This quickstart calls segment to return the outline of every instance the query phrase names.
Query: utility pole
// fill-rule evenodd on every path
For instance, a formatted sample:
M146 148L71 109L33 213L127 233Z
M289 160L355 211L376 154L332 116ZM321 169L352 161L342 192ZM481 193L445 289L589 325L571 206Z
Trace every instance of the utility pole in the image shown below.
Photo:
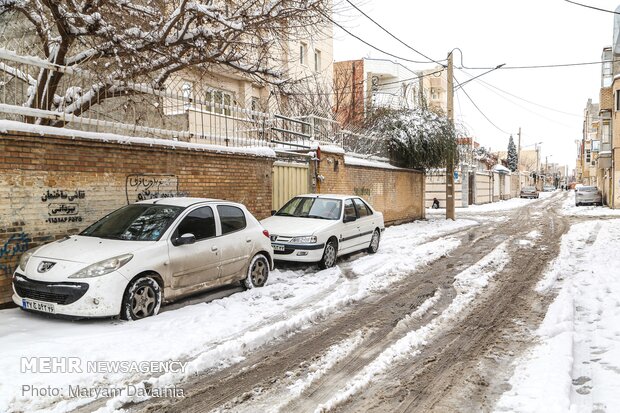
M455 220L454 181L454 168L455 168L453 155L451 153L447 162L446 171L446 219ZM447 78L447 115L449 123L453 125L454 117L454 107L453 96L454 92L453 79L453 54L451 51L448 55Z
M518 184L518 188L519 192L520 192L522 188L520 171L521 151L521 127L519 127L518 132L518 147L517 164Z

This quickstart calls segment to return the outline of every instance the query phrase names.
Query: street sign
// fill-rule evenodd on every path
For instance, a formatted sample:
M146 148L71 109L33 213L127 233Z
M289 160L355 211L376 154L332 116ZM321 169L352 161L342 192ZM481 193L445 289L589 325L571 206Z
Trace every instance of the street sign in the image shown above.
M454 171L454 179L457 180L458 180L459 177L458 172L459 171Z

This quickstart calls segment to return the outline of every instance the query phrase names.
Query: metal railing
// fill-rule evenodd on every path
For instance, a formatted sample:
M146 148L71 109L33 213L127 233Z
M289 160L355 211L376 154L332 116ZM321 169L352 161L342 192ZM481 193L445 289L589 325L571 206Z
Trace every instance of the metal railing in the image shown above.
M199 80L189 80L180 76L170 78L162 88L153 88L149 82L121 82L108 75L95 73L75 67L59 66L37 57L25 56L0 48L0 118L34 124L62 127L73 130L119 134L125 136L149 137L236 147L268 146L278 150L304 151L318 144L331 144L341 146L345 151L387 157L387 147L381 138L370 135L343 130L338 121L314 115L298 116L286 116L247 109L244 107L258 107L258 101L251 98L246 102L238 102L234 93L203 86ZM55 93L49 97L49 87L52 83Z

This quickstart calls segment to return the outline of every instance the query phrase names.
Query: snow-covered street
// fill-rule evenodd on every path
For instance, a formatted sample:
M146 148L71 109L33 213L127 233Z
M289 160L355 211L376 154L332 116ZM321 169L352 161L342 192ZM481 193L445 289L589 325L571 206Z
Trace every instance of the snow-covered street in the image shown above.
M512 200L457 211L457 221L446 221L434 210L427 220L386 228L377 255L357 254L343 258L335 268L320 271L314 266L282 266L271 274L267 286L261 289L220 291L199 303L175 307L155 317L133 322L113 320L68 321L41 317L15 309L0 311L0 344L5 352L0 362L0 412L136 411L165 409L179 411L318 411L468 411L561 412L612 411L620 402L616 390L620 384L619 284L617 277L620 221L605 207L574 207L573 192L544 193L539 200ZM51 357L74 368L50 373L41 365Z

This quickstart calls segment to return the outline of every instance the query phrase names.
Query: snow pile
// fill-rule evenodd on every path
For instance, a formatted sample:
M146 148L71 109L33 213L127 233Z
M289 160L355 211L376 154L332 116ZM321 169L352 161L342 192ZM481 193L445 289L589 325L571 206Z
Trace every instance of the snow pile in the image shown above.
M602 222L587 222L574 225L562 239L560 254L536 289L543 292L560 290L536 333L539 343L517 362L514 374L510 381L512 388L503 395L496 406L497 412L571 412L614 411L620 404L620 310L620 281L617 270L620 266L620 220Z
M48 410L53 406L57 412L69 411L96 398L70 399L67 389L70 384L103 388L134 384L141 389L145 384L160 387L176 384L195 373L209 369L220 369L243 360L244 355L260 346L309 326L350 303L377 292L448 253L459 245L458 240L440 236L475 225L473 221L442 221L423 221L387 228L383 235L379 251L373 255L358 255L332 269L319 271L312 267L302 270L273 271L266 287L237 293L225 298L165 312L155 317L135 322L122 322L113 320L73 322L43 318L14 309L0 311L0 345L4 351L0 362L0 411L27 411ZM147 372L111 373L92 372L45 374L20 371L20 357L50 357L78 357L84 364L90 361L155 361L176 360L188 363L184 372L170 372L155 377ZM41 388L51 385L65 391L57 396L34 397L22 393L23 384ZM125 402L137 399L124 394L109 401L105 411L117 409Z
M387 162L372 159L368 159L347 155L344 158L345 164L355 166L360 166L377 168L384 169L393 169L400 170L398 169L407 170L402 168L397 167Z
M368 385L378 376L388 371L391 365L404 359L419 354L419 348L425 345L429 339L443 327L457 319L467 309L469 304L486 288L491 279L502 270L509 261L509 257L507 253L507 242L504 242L477 263L456 276L454 286L458 294L448 307L437 317L427 324L416 330L410 332L383 351L379 356L370 363L358 374L349 381L346 386L325 403L317 407L314 413L319 413L331 410L349 399ZM429 309L438 299L438 293L433 297L429 298L410 316L419 317Z

